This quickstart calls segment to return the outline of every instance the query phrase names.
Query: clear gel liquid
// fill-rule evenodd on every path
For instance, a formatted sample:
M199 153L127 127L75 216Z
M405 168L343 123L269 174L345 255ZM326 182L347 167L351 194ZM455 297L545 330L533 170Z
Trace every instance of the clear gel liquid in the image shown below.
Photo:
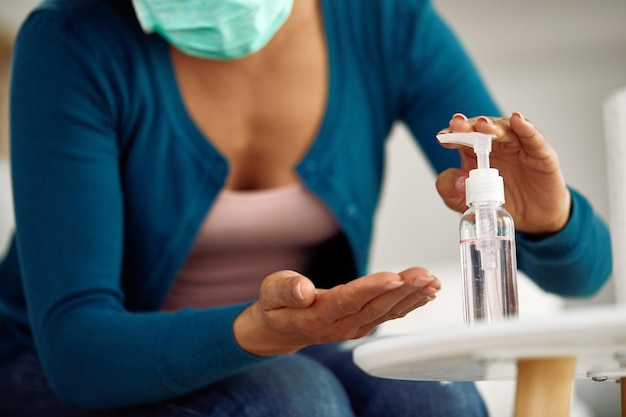
M479 321L491 322L507 318L517 317L518 307L516 280L515 240L511 237L490 237L488 238L473 238L461 241L460 245L463 277L464 305L464 319L467 324L472 324Z

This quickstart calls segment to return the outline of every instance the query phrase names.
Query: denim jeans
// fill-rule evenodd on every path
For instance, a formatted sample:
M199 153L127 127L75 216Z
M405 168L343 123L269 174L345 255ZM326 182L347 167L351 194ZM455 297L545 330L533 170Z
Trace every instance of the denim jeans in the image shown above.
M296 354L288 355L254 367L198 391L173 400L116 410L95 411L75 410L64 407L58 402L48 384L35 354L22 354L10 363L0 366L0 416L7 417L238 417L386 417L485 417L487 413L481 398L473 383L449 383L404 381L376 378L366 375L352 363L352 351L341 349L340 343L307 348Z

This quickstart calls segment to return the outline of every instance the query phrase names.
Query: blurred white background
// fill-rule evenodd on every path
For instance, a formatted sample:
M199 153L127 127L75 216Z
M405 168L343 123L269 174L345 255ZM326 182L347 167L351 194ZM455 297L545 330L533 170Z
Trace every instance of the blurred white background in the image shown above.
M496 99L505 112L519 111L538 125L559 153L563 170L569 183L590 199L601 217L608 221L609 210L606 177L602 102L613 92L626 84L626 0L433 0L470 52ZM445 288L446 280L455 280L459 262L457 230L459 215L448 210L439 199L434 187L434 176L403 128L398 126L389 145L387 181L377 222L371 264L372 269L397 269L412 265L428 266L435 275L441 267ZM616 387L584 381L576 386L576 393L591 406L595 416L618 416L619 396ZM0 0L0 32L12 37L27 12L39 1L33 0ZM611 282L599 295L588 301L567 301L566 305L573 306L613 302L613 286Z

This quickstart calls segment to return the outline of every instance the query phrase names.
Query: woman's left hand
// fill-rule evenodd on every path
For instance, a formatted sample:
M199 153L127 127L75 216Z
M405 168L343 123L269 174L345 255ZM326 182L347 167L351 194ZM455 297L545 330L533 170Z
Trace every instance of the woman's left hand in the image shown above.
M543 235L555 233L561 230L568 221L571 207L571 197L562 174L556 152L547 142L542 133L519 113L514 113L508 117L488 117L484 116L468 119L463 115L457 113L451 120L448 129L444 129L440 133L475 131L496 134L490 157L491 166L498 169L505 182L505 207L513 216L517 230L532 234ZM454 210L461 212L466 211L465 192L465 181L470 170L476 168L476 157L472 148L460 145L444 145L448 147L458 148L461 156L461 169L451 168L441 173L436 181L437 190L447 206Z

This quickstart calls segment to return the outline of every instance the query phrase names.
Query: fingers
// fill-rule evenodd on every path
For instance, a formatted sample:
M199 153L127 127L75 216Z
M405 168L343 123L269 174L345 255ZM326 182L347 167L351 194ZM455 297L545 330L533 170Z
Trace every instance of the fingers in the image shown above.
M363 305L360 310L351 315L339 320L337 324L341 327L360 329L354 336L360 337L367 333L380 323L406 315L410 311L433 300L441 287L440 281L423 268L412 268L398 274L405 284L399 287L381 294Z
M449 123L450 131L459 132L469 132L473 130L473 126L470 122L466 116L460 113L456 113L452 118Z
M441 288L441 283L437 277L431 275L429 271L423 268L413 267L398 273L404 281L414 286L422 289L422 293L432 295L439 291Z
M354 314L362 310L364 306L372 300L381 295L392 290L399 288L405 285L404 280L397 274L389 272L380 272L362 277L340 286L331 289L324 293L320 300L333 300L327 307L331 310L330 314L334 316L338 319L342 317Z
M475 131L483 133L494 134L499 138L505 136L506 130L509 129L508 124L508 118L480 116L469 119L464 115L460 113L456 113L449 122L449 128L445 131L454 132L468 132Z
M384 316L379 318L374 321L361 326L359 333L362 337L368 334L380 325L388 321L404 317L416 309L424 306L437 298L434 294L419 298L411 304L410 304L402 310L399 307L397 311L395 310Z
M411 268L404 271L399 274L407 284L406 288L402 288L385 296L388 299L381 297L373 302L385 302L392 306L382 318L385 321L403 316L414 309L427 303L435 298L436 293L440 291L441 287L440 281L426 270L422 268Z
M548 145L543 135L534 125L518 112L514 112L509 119L509 124L512 131L518 138L522 146L526 152L532 155L537 155L543 153L550 156L553 152L552 148Z
M498 169L508 185L506 191L507 208L515 218L516 226L521 231L541 235L561 230L569 218L571 206L571 198L560 167L558 155L555 150L546 140L542 133L533 123L517 112L505 117L480 116L469 119L461 114L453 115L445 132L463 132L474 131L496 135L490 157L491 166ZM455 194L461 190L457 182L462 175L457 171L451 170L441 174L437 181L437 189L447 206L461 212L464 208ZM474 168L476 158L471 148L463 146L459 150L461 157L461 171L467 171Z
M467 179L467 172L463 170L454 168L450 168L439 174L436 179L436 188L440 196L446 205L451 209L456 211L463 212L466 208L465 180Z
M235 322L236 337L241 346L248 351L265 356L292 352L306 345L353 339L369 333L379 323L402 316L413 309L434 299L434 295L442 285L425 268L412 268L399 273L383 272L368 275L327 290L316 290L310 280L294 271L281 271L270 275L263 282L259 301L242 312Z
M497 123L497 122L503 119L494 117L480 116L469 119L463 114L456 112L450 120L448 129L444 129L441 133L446 132L467 132L476 131L484 133L502 133Z
M311 305L315 299L316 295L316 290L314 284L306 277L294 271L284 270L269 275L263 282L261 286L259 302L262 307L265 311L289 307L294 308L305 308Z
M413 281L413 286L419 288L415 292L406 297L394 305L389 311L377 324L377 325L389 320L403 317L417 308L421 307L436 299L436 295L441 289L441 282L435 276L429 275L424 275L420 281ZM417 268L413 268L403 272L400 275L410 274L415 272Z
M536 159L552 159L556 158L555 152L545 139L542 133L528 120L518 112L514 112L509 116L504 117L482 116L475 117L468 119L465 115L458 113L453 116L449 123L449 127L439 133L478 131L476 132L496 134L496 143L505 145L508 151L521 148L524 153L530 157ZM467 149L462 146L459 148L462 153L467 153ZM447 147L458 148L460 145L444 145Z
M421 268L412 268L402 272L400 274L406 282L412 284L417 290L394 305L383 319L388 320L403 317L414 309L422 306L436 298L436 294L441 290L441 284L438 278L431 275L425 270L425 274L419 275L417 279L412 279L410 275L422 273Z
M510 125L514 132L521 138L532 138L538 134L536 127L524 117L521 113L517 112L513 112L509 120Z
M542 135L536 127L519 112L513 112L511 116L503 117L485 116L483 115L469 119L464 115L460 113L454 114L449 123L449 127L440 132L466 132L475 131L485 133L495 134L498 140L508 140L507 133L514 133L517 138L526 139L532 139L539 138L544 142Z

